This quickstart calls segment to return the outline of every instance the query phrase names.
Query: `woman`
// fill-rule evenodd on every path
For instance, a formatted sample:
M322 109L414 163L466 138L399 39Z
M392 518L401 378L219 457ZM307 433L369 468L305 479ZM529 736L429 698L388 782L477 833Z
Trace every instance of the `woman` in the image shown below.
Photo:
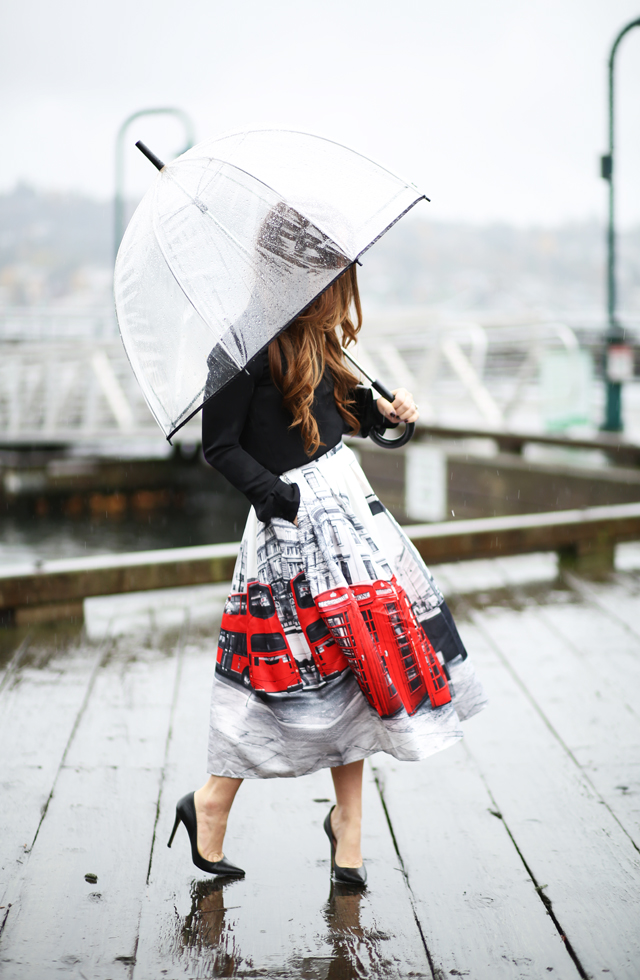
M460 738L459 722L483 708L485 699L441 593L412 545L373 493L352 451L341 443L345 433L367 436L373 427L384 428L419 419L413 397L403 388L396 390L393 405L359 385L343 359L340 345L354 342L362 321L355 266L349 268L203 409L203 448L206 459L252 503L222 623L212 698L207 783L179 802L171 841L181 819L190 834L194 864L210 873L243 875L223 857L223 842L230 808L243 779L301 775L330 766L337 799L325 821L335 878L360 885L366 880L360 844L363 759L380 750L406 760L420 760Z

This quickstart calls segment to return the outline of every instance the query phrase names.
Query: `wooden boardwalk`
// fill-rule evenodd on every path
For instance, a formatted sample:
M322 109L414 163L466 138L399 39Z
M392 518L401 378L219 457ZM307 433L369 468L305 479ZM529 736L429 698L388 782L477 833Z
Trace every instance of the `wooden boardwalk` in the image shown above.
M605 978L635 980L640 976L640 572L628 568L602 584L554 578L552 556L444 565L436 571L491 698L490 708L466 725L466 740L420 764L402 764L379 754L367 766L364 850L371 884L364 894L330 885L328 849L321 825L333 793L327 771L300 779L245 782L234 807L226 850L248 872L245 880L226 883L201 876L191 864L182 827L171 850L166 847L176 799L203 782L209 692L224 585L88 600L85 627L54 626L0 631L0 977L4 980L46 980L53 977L148 980L223 977L323 980L466 977L477 980Z

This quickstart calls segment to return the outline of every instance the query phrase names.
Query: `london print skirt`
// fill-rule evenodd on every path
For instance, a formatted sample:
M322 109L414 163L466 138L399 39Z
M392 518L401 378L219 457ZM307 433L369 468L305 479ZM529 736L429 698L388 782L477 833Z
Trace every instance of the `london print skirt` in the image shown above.
M462 738L460 723L485 707L486 699L443 597L415 548L372 490L353 452L341 443L319 459L283 474L283 479L300 487L298 526L278 517L263 525L252 508L246 524L219 637L211 704L208 773L239 778L297 776L359 760L381 751L403 760L420 760Z

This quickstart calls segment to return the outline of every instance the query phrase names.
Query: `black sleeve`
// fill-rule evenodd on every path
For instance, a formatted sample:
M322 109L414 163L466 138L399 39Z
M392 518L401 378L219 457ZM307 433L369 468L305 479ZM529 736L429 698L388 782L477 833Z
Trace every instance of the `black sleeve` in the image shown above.
M224 475L234 487L242 492L254 507L259 520L267 524L274 517L281 517L293 523L298 511L300 495L297 484L288 484L265 468L241 447L239 440L245 423L255 386L254 376L245 369L220 391L206 402L202 410L202 431L203 453L208 463Z
M360 422L360 429L358 435L364 438L368 437L372 427L396 428L399 423L393 423L384 416L379 410L372 389L359 385L352 391L355 401L352 410Z

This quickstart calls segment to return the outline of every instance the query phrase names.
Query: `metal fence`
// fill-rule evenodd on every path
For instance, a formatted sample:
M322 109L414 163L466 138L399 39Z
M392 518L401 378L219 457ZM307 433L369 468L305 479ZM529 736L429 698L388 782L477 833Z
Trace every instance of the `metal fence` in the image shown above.
M536 430L575 425L596 428L601 414L602 386L598 379L598 356L602 334L593 327L540 318L487 321L446 318L429 310L405 310L369 315L357 355L365 367L392 387L403 385L414 391L424 422ZM75 311L25 309L0 310L0 443L77 442L112 437L131 440L142 435L162 438L140 392L119 339L113 310ZM637 380L625 387L625 409L628 427L634 434L640 427L640 385ZM181 435L184 440L198 438L196 422Z

